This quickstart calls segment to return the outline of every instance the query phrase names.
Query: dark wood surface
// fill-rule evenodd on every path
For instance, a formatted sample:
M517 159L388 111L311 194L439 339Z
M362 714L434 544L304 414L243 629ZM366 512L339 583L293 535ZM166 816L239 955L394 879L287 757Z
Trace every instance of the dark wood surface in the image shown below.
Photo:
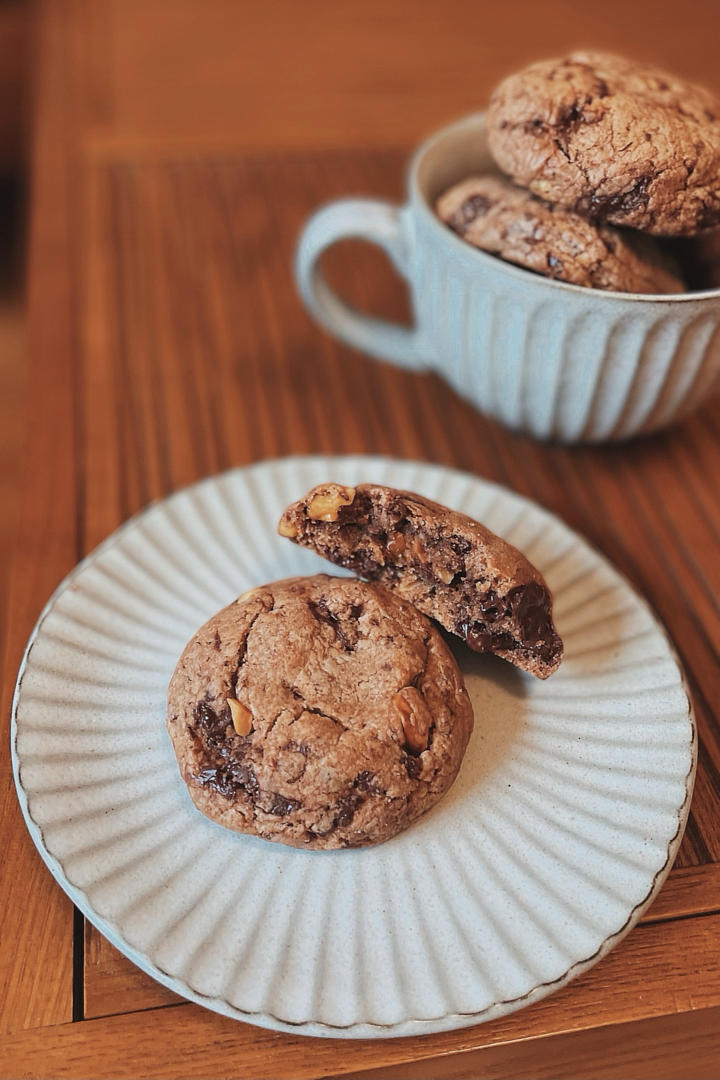
M653 57L719 88L715 61L720 16L712 4L688 3L681 18L662 4L583 6L555 2L555 35L529 2L498 11L462 3L261 5L59 1L40 6L29 284L29 356L20 531L14 564L5 673L4 724L23 643L49 593L78 559L145 503L222 468L293 453L362 451L446 463L498 481L544 504L603 551L651 603L669 630L686 668L700 728L700 759L691 816L674 871L643 922L608 958L561 992L515 1015L459 1032L417 1039L341 1042L278 1035L222 1018L179 1000L137 970L80 918L47 873L24 829L3 750L0 809L6 848L0 893L0 1010L5 1076L514 1076L720 1076L720 709L720 526L718 398L673 431L622 447L573 449L537 444L480 416L434 375L409 375L340 347L309 320L296 295L289 266L301 222L321 202L351 192L402 200L406 157L418 135L481 103L503 70L581 40ZM407 319L405 292L380 255L357 244L343 244L327 259L329 276L359 308Z
M20 167L25 153L28 101L28 81L30 57L30 16L27 0L0 0L0 175ZM4 259L5 251L0 256L0 268Z

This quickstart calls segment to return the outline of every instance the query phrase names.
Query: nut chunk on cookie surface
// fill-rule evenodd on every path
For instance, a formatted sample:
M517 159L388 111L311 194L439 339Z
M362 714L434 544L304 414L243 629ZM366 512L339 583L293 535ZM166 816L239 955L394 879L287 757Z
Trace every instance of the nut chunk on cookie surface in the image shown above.
M469 517L412 493L366 483L351 489L325 483L288 507L280 520L279 533L370 580L378 581L410 601L418 610L437 620L445 629L461 637L476 652L492 652L544 680L557 668L564 648L552 620L552 596L542 576L518 550ZM316 519L310 512L320 489L327 500L335 491L338 511L334 520Z
M438 630L405 600L380 587L356 580L319 575L311 578L297 578L256 588L214 616L193 637L178 662L169 688L167 724L182 774L194 803L207 816L226 827L298 847L325 849L362 846L390 839L436 803L449 788L458 772L473 726L472 708L457 663Z
M500 168L518 183L544 199L592 218L660 235L686 235L720 224L720 103L710 93L669 74L619 57L595 52L575 52L564 58L536 63L505 79L492 95L487 117L489 148Z

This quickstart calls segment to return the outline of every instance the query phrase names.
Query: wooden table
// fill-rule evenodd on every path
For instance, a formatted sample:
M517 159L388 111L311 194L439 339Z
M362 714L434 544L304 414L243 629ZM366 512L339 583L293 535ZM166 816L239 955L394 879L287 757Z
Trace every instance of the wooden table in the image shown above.
M146 502L228 466L296 452L377 452L446 463L498 481L543 503L600 548L656 607L686 665L700 729L700 764L689 825L675 868L643 922L611 955L564 990L524 1011L471 1029L417 1039L353 1042L296 1038L228 1020L176 998L133 967L80 917L44 868L24 828L12 785L5 732L0 805L4 846L0 909L0 1069L5 1077L279 1077L358 1076L407 1077L720 1077L720 539L720 424L717 400L672 432L624 447L569 449L538 445L485 420L434 376L405 374L341 348L309 321L296 297L288 265L300 223L317 203L348 192L401 198L407 152L422 134L481 104L503 71L583 41L652 58L720 88L717 66L718 6L691 0L682 5L612 0L602 5L524 1L489 7L464 2L250 3L185 0L53 0L39 6L30 256L26 432L20 529L15 558L5 674L3 724L24 642L45 599L80 557ZM394 317L404 308L403 291L379 256L345 244L329 262L336 283L360 306Z

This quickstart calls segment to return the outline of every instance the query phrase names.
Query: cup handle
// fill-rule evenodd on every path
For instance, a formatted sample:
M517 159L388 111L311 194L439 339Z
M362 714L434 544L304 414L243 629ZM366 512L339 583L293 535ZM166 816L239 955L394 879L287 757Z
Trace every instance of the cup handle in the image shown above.
M337 296L327 284L316 263L323 251L341 239L358 238L376 243L386 252L398 273L408 281L409 246L399 209L381 201L370 199L343 199L330 204L317 211L306 224L298 245L295 264L296 280L301 296L308 309L323 326L348 345L381 359L388 360L406 368L419 369L428 366L420 347L418 331L359 313Z

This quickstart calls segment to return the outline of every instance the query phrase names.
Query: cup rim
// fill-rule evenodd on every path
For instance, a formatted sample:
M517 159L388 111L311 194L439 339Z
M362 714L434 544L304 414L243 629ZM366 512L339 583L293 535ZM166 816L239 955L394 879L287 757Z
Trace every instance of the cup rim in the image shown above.
M644 303L667 304L694 302L713 299L720 300L720 287L677 293L654 294L595 289L547 277L494 256L465 242L442 223L420 188L419 172L426 155L442 140L466 127L471 128L484 121L486 111L482 110L461 117L426 137L416 149L411 158L409 168L409 191L411 204L421 217L425 224L447 243L455 255L461 254L465 260L469 256L474 261L480 258L488 269L528 283L532 281L534 285L586 296L591 293L593 297L603 301L639 301Z

